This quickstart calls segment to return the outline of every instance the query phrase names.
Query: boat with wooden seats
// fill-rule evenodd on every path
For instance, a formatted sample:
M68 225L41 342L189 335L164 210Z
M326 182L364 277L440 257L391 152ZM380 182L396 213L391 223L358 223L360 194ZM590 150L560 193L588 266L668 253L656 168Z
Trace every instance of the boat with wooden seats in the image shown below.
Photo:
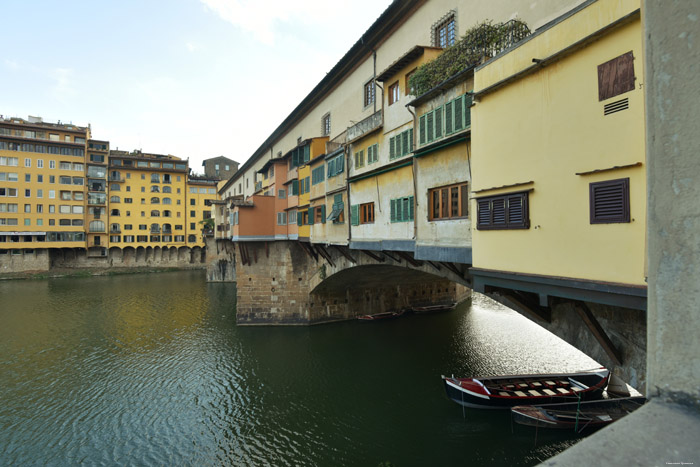
M358 316L357 319L363 321L373 321L390 319L397 318L401 316L405 313L405 310L401 309L403 310L389 311L380 313L365 315Z
M524 425L539 427L563 429L572 429L580 432L586 429L598 428L620 419L643 405L647 401L645 397L627 397L623 398L615 398L592 401L573 402L537 405L527 405L511 407L511 413L515 422Z
M510 408L517 405L529 405L571 401L600 399L609 379L610 373L606 368L601 368L573 373L549 374L511 375L489 377L459 378L442 376L444 385L448 398L461 405L474 408Z

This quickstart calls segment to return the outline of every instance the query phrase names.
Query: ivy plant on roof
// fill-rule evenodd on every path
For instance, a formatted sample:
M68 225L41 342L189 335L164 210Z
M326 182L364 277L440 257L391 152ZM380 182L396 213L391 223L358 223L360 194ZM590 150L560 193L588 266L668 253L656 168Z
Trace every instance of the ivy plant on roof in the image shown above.
M409 83L414 95L420 96L449 78L486 58L492 57L531 34L526 22L516 19L503 23L494 23L490 20L485 21L468 30L462 38L452 46L448 48L438 57L430 62L421 65L411 77Z

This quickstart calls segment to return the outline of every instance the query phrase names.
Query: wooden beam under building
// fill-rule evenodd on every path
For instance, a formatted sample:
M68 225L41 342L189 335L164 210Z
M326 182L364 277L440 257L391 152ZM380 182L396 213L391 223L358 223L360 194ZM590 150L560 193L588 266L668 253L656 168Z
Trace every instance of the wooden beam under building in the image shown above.
M620 352L612 342L587 305L583 302L576 302L575 309L581 318L591 331L605 351L615 364L622 365L622 356Z

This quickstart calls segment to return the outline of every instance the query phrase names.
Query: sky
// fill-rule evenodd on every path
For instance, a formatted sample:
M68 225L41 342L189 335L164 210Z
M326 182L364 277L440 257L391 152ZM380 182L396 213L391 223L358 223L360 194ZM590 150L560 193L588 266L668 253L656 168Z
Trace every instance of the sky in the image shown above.
M93 138L110 141L110 148L172 155L189 160L193 172L202 172L201 160L222 155L243 163L339 60L388 6L391 0L85 0L3 1L3 27L4 46L0 51L0 116L26 118L30 115L43 117L44 121L91 125Z

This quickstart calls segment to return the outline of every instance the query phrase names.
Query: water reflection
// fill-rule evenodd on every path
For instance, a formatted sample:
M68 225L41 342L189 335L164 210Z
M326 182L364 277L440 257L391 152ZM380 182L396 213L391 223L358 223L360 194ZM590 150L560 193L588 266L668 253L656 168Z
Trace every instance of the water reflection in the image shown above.
M511 429L507 413L468 410L464 419L460 408L444 397L439 374L458 374L576 370L596 365L592 361L514 313L481 298L450 313L417 316L381 323L352 322L307 328L239 328L235 326L235 289L229 284L206 284L202 273L186 272L151 275L0 283L0 397L0 464L64 464L213 465L374 465L387 460L399 465L436 465L476 463L483 465L532 465L576 441L574 437L540 434L539 447L533 447L533 432Z

